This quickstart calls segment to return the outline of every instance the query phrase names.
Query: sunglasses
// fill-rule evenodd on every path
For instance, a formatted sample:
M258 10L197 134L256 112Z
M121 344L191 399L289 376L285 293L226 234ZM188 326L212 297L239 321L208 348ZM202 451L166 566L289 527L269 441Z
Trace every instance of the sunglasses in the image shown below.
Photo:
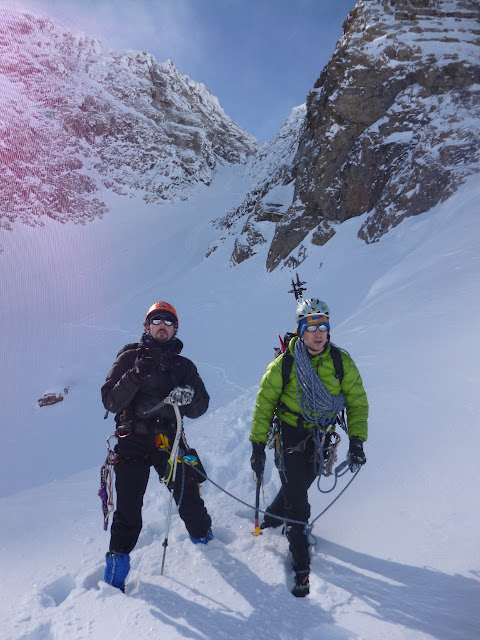
M150 324L157 325L159 325L163 322L166 326L171 326L175 323L171 320L170 320L162 318L154 318L150 320Z
M308 332L314 332L318 329L319 331L324 332L328 331L328 327L327 326L323 324L318 324L320 325L311 325L307 326L305 330Z

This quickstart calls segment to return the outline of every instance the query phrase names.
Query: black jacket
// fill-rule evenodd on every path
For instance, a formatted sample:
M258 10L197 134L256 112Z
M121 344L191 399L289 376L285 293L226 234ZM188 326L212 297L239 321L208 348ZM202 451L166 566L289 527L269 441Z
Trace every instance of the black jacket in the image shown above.
M153 417L146 418L142 415L164 399L174 387L189 385L194 389L195 393L191 403L180 408L181 414L189 418L198 418L208 410L209 396L193 362L179 355L184 345L177 337L165 344L156 341L144 333L139 343L128 344L120 350L101 390L103 406L109 411L116 414L117 424L127 425L135 434L169 433L175 422L175 415L172 407L167 405L155 413ZM134 369L136 357L151 356L156 364L153 373L140 381Z

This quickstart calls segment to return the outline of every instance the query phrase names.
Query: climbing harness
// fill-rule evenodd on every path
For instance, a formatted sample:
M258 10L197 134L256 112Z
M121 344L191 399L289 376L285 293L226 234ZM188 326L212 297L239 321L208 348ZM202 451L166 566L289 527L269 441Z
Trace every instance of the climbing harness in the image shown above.
M169 458L169 463L171 460L171 473L169 473L170 498L167 519L165 538L163 544L164 549L161 572L163 574L171 515L174 486L178 461L193 465L195 470L203 479L208 481L221 491L236 501L255 511L255 528L254 535L260 535L257 531L259 513L265 515L267 511L259 507L259 500L262 483L262 479L257 480L256 495L256 504L252 505L236 496L222 487L208 476L196 454L195 450L189 450L182 428L182 419L177 405L172 404L177 418L177 433ZM104 530L107 530L109 515L114 510L113 499L113 467L116 462L117 457L115 453L110 447L110 440L115 437L127 437L129 434L121 435L116 432L107 439L107 458L101 469L101 484L98 494L102 500L102 509L104 516ZM287 518L268 513L269 517L281 521L284 525L291 524L303 525L310 536L314 537L311 533L314 523L335 503L351 484L361 470L358 469L348 483L330 504L325 507L322 512L313 519L311 523ZM330 489L321 493L329 493L335 488L338 478L342 477L348 470L348 463L346 459L328 475L335 475L335 485ZM179 456L180 442L183 438L186 450L191 452L187 455ZM281 436L278 431L275 437L283 457L283 451L281 443ZM184 485L184 469L182 464L182 485L179 503L181 503ZM168 446L168 441L165 437L164 446ZM324 466L323 476L328 467ZM331 446L338 447L338 442ZM180 425L180 435L177 440ZM333 431L332 436L337 436ZM331 462L332 466L335 460Z
M174 474L175 458L177 464L181 464L182 472L181 489L177 507L180 507L184 493L185 479L185 464L200 472L200 476L204 477L204 468L196 450L189 447L182 427L180 431L176 430L176 439L170 449L170 443L166 435L161 433L155 435L156 449L165 451L169 455L164 474L159 480L172 490L175 478ZM131 435L132 429L119 425L114 433L107 438L107 457L100 470L100 486L98 494L102 501L103 525L105 532L108 528L109 515L114 511L113 469L115 464L121 460L127 462L145 462L150 463L151 458L150 454L143 456L119 456L111 446L110 442L113 438L118 439L127 437ZM165 405L164 400L147 413L155 412ZM108 418L108 411L104 417ZM200 485L203 479L198 481Z

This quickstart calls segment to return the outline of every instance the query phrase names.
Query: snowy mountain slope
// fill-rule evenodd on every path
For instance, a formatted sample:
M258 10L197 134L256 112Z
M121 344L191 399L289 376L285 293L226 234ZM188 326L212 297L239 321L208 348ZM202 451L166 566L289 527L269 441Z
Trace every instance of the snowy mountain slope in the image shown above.
M195 444L212 479L251 505L255 495L249 464L249 423L259 380L272 355L276 331L291 329L294 314L293 296L288 294L291 272L264 274L262 253L232 269L227 268L231 247L220 248L208 260L202 260L202 243L212 231L208 224L195 230L198 244L181 253L171 245L191 216L180 207L164 229L165 236L138 238L139 246L119 245L118 240L132 231L126 218L115 239L116 252L106 253L93 286L85 287L83 304L69 298L65 289L64 318L53 313L58 302L50 297L48 310L38 298L36 320L45 315L55 324L57 351L64 357L64 373L56 372L62 385L67 374L72 390L61 404L20 415L19 427L33 420L42 437L22 432L18 452L9 452L14 465L20 466L30 489L1 498L0 565L3 566L0 605L3 637L13 639L151 637L152 633L167 638L475 639L479 628L480 560L475 532L479 529L476 461L479 442L476 355L479 311L479 233L476 217L471 215L480 194L480 183L474 180L428 215L405 221L379 242L369 247L357 239L354 220L339 226L333 240L320 252L312 246L300 274L308 283L308 293L324 297L332 308L333 339L350 351L361 369L371 404L370 435L366 448L368 463L341 499L314 526L318 539L312 562L312 595L304 603L293 600L286 587L291 583L286 540L277 529L255 538L252 510L206 483L202 492L214 521L215 540L205 548L191 545L178 516L173 517L164 577L160 576L168 494L152 476L146 498L142 536L133 555L127 597L102 583L103 556L109 540L101 528L98 471L113 422L102 423L98 389L117 348L138 334L142 311L159 292L178 305L186 354L196 361L212 395L212 409L201 420L185 422L189 441ZM46 415L56 433L56 456L69 459L55 483L40 485L46 473L39 468L52 463ZM99 247L88 245L91 255L79 254L70 284L77 293L82 272ZM266 471L265 502L267 505L279 485L270 454ZM312 515L315 516L334 498L311 489ZM230 172L214 188L219 203L223 187L230 191L241 185ZM24 324L21 302L19 335L28 341L30 324ZM39 466L30 467L28 449L33 439ZM97 243L109 216L97 224ZM155 269L160 254L166 275ZM78 474L88 457L92 467ZM341 444L340 459L346 455L346 441ZM139 214L148 222L148 207ZM43 370L53 372L48 359ZM199 192L198 205L207 206Z
M157 299L171 298L182 317L182 334L194 329L198 316L210 326L208 332L196 333L188 352L209 365L205 377L220 379L225 345L215 348L209 340L215 296L203 297L202 290L215 288L222 274L214 269L205 283L185 285L178 280L200 263L214 231L202 213L206 211L219 211L226 201L232 203L232 188L241 191L244 183L225 167L217 188L195 192L194 202L158 207L104 193L111 212L102 221L83 226L69 224L59 225L47 219L45 227L37 228L17 224L14 233L0 229L2 280L1 328L7 338L0 345L2 362L9 362L9 375L1 379L6 397L0 408L0 429L4 443L0 455L0 463L8 472L0 490L0 496L39 483L61 478L71 472L72 456L58 455L57 448L64 438L74 438L76 469L88 468L96 457L92 446L103 423L103 410L99 401L99 390L120 346L139 337L146 309ZM64 389L69 389L64 401L50 407L39 408L38 401L47 392L63 393ZM225 390L239 387L226 379ZM37 456L40 449L48 459Z
M69 221L84 223L103 216L107 210L102 191L108 189L128 197L139 191L148 203L186 199L196 184L210 185L219 163L242 163L257 150L257 142L225 114L218 101L205 86L181 74L170 61L161 64L150 54L133 51L105 51L99 41L84 34L75 34L47 20L6 7L0 7L0 162L4 176L0 188L0 224L8 229L15 218L32 225L42 225L46 216L62 222Z
M237 237L226 233L222 245L210 221L241 208L252 187L252 175L223 157L209 174L210 187L195 178L172 199L161 206L148 200L144 190L128 183L128 199L109 187L83 144L76 155L96 188L85 190L85 212L104 202L103 216L84 226L41 218L42 228L26 226L13 216L8 222L15 232L0 229L2 402L0 408L2 482L0 486L0 594L1 640L76 640L116 637L289 639L422 640L477 640L479 627L480 557L476 536L480 523L477 492L478 408L479 228L477 216L480 182L476 174L457 193L422 216L410 218L369 246L358 239L357 232L369 214L333 226L336 234L320 248L313 228L292 255L311 294L327 299L332 311L333 340L351 352L361 371L371 404L370 437L366 445L367 465L346 493L314 526L318 540L312 563L312 593L306 601L294 600L288 590L292 582L286 540L278 530L253 538L253 511L207 482L201 490L214 520L215 540L205 548L192 546L177 515L172 519L165 575L160 575L168 496L152 475L145 502L144 529L134 553L126 597L101 582L108 535L102 529L98 491L100 465L105 457L105 440L113 429L112 417L104 421L99 389L120 346L139 337L146 308L159 298L170 300L178 309L185 354L196 362L212 398L210 411L198 421L186 421L187 438L198 450L211 478L248 504L254 503L254 487L248 461L250 420L258 384L277 343L276 334L293 328L294 300L288 291L294 270L265 271L268 243L258 242L250 259L230 268ZM3 81L5 113L18 107L21 126L38 132L32 153L55 159L57 119L41 115L32 96L17 93L18 86ZM88 38L73 39L67 52L72 64L87 65L93 75L83 80L98 89L104 55L112 55L119 72L134 66L141 96L148 57L102 53ZM278 138L277 153L252 164L275 174L292 150L292 137ZM311 489L312 517L321 512L345 484L349 474L330 495ZM267 465L264 507L274 495L279 482L270 457ZM42 27L46 42L66 43L48 20ZM42 64L25 48L31 72L23 81L33 82ZM48 392L64 396L60 403L40 408L37 401ZM72 180L78 173L59 156L59 175ZM79 182L65 184L62 193L75 200ZM274 227L264 219L259 229L267 240ZM32 175L32 194L46 177ZM123 178L123 168L107 166L103 169ZM129 156L128 145L119 147L120 161ZM268 193L262 195L262 207L273 203ZM347 452L344 437L339 459ZM203 259L208 246L217 248Z
M258 252L258 248L267 242L265 235L273 235L272 225L266 223L279 221L286 212L292 200L294 187L293 160L296 153L306 110L305 104L294 108L277 133L271 140L262 145L257 154L248 161L245 168L246 172L251 178L252 184L240 206L234 207L225 213L219 220L215 221L216 226L225 233L236 236L234 248L231 260L232 265L238 264ZM211 254L224 239L224 235L209 248L207 256Z

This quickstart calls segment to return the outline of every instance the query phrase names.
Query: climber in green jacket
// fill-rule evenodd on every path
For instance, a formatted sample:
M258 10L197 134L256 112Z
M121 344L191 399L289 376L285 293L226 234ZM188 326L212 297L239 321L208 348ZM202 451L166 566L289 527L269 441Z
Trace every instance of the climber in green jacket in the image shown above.
M330 314L327 304L316 298L299 300L296 312L297 329L287 348L289 353L278 356L268 367L261 381L253 416L250 438L252 445L251 467L261 482L265 463L265 446L272 421L277 416L283 451L282 487L266 512L261 529L280 526L283 518L307 523L310 516L308 490L318 472L318 453L315 435L327 432L326 443L338 415L346 408L349 442L348 460L351 471L356 471L367 461L362 447L367 438L368 402L360 374L352 358L344 351L330 344ZM303 524L291 523L286 528L295 574L294 596L302 597L309 593L310 556L307 532ZM285 356L293 359L285 381Z

